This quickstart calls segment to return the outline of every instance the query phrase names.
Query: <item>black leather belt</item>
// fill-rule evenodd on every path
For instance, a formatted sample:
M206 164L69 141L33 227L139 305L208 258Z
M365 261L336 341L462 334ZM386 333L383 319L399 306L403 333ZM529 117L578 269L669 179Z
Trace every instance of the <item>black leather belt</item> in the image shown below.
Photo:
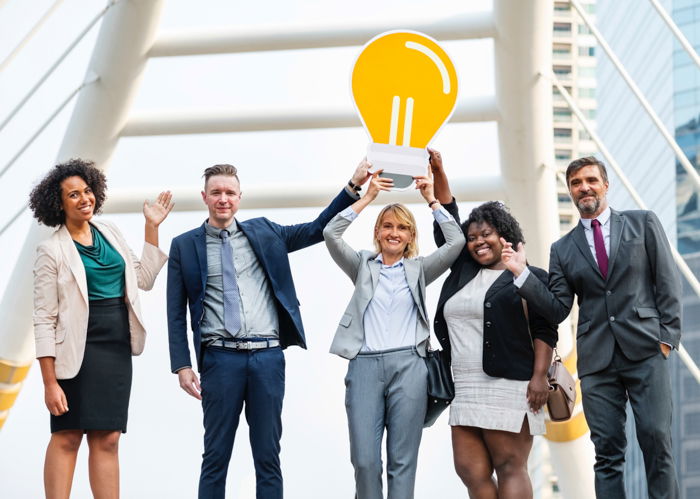
M211 342L207 343L206 347L217 347L234 350L242 350L246 351L263 349L276 347L280 346L280 341L276 339L264 339L242 340L228 340L220 338Z

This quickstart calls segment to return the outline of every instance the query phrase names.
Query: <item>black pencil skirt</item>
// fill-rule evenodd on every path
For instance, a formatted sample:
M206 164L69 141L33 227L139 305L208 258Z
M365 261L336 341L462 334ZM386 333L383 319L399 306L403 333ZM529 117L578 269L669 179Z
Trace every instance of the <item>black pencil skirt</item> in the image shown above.
M90 301L88 328L84 358L80 369L76 377L58 381L66 396L69 411L61 416L50 416L51 432L66 430L108 430L126 432L132 375L132 365L128 311L123 298L111 298L107 299Z

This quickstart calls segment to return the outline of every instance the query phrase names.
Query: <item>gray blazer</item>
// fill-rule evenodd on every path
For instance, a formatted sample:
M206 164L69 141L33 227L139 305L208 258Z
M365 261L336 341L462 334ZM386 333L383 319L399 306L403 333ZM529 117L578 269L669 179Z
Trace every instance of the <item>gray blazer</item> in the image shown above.
M348 275L355 285L355 290L336 331L331 347L330 352L351 360L359 353L364 340L363 315L377 287L381 264L376 260L377 252L363 250L357 253L341 237L351 222L338 213L326 227L323 233L326 245L334 261ZM404 269L411 293L418 310L418 317L416 335L416 346L420 356L425 356L426 346L430 331L430 322L425 303L425 287L449 268L459 255L465 243L463 234L458 224L453 219L439 224L446 239L446 243L428 256L404 260Z
M534 274L529 276L519 291L520 295L541 314L551 318L555 322L560 322L568 316L576 294L580 307L577 334L578 375L583 376L606 369L612 358L615 340L629 360L638 361L658 353L660 340L678 348L681 334L680 308L681 298L681 284L668 241L659 220L653 212L640 210L619 212L611 209L610 250L608 276L604 279L590 250L581 223L551 246L548 289Z

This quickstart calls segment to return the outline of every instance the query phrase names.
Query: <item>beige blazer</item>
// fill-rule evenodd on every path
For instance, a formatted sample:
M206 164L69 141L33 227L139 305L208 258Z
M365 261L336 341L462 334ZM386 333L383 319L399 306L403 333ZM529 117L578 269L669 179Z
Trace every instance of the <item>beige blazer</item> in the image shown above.
M82 364L86 342L89 308L86 274L81 258L69 233L65 226L62 226L38 246L34 270L34 306L33 319L37 357L55 357L56 379L69 379L76 376ZM140 261L130 249L119 230L111 223L92 219L92 223L119 253L125 261L125 290L129 319L132 355L140 355L144 348L146 333L140 307L138 289L148 290L152 288L158 273L167 260L167 255L151 244L145 243Z

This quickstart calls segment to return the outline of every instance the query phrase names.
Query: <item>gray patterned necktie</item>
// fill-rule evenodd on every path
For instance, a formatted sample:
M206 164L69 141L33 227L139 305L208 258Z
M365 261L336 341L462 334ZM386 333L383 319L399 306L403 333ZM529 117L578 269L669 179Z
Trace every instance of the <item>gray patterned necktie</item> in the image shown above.
M220 235L222 240L221 249L221 259L223 280L224 300L224 327L231 335L235 335L239 330L241 326L240 313L240 298L229 235L228 230L221 230Z

